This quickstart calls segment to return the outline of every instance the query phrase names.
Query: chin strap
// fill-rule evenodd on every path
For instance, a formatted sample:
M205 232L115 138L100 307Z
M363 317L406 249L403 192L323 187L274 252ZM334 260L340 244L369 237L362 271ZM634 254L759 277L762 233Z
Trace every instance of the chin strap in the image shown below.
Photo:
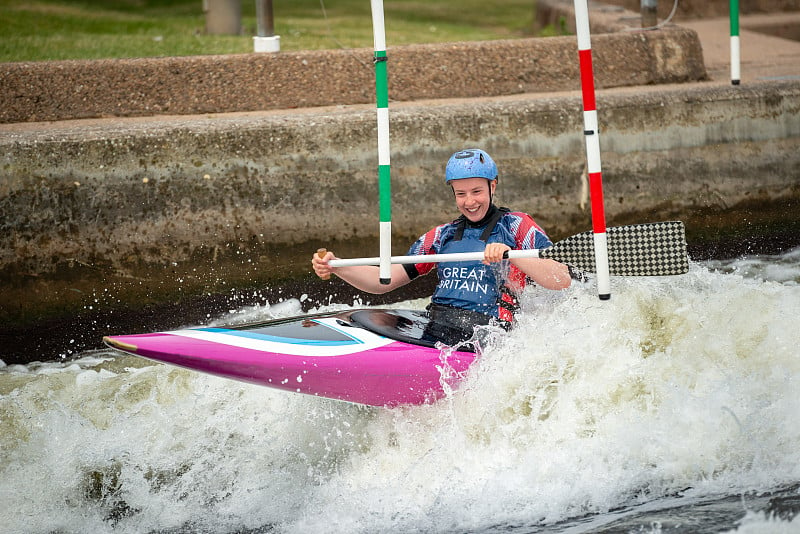
M457 219L458 223L457 227L452 239L456 241L462 240L464 232L467 227L476 228L485 227L479 239L487 242L494 229L501 218L511 210L503 207L498 208L492 204L486 216L480 221L476 223L470 222L466 217L462 215Z

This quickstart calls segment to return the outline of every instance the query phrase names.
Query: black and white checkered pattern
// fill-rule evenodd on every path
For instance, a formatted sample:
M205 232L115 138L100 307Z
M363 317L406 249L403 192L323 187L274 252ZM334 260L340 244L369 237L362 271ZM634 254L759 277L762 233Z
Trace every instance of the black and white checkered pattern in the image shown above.
M680 221L669 221L606 228L607 237L610 275L617 276L657 276L685 274L688 270L688 258L686 248L684 224ZM592 232L585 232L560 241L550 248L542 252L541 256L574 266L579 269L592 272L596 271L594 247L594 237Z

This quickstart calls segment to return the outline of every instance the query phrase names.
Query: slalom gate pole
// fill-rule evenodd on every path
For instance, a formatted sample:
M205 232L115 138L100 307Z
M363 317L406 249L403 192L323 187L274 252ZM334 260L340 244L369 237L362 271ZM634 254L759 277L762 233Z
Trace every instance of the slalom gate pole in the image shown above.
M598 125L595 97L587 0L574 0L582 92L584 115L584 133L586 142L587 164L590 192L598 293L600 300L608 300L610 296L610 278L608 262L608 250L602 184L602 177Z
M379 277L382 284L389 284L391 280L391 202L390 157L388 94L387 57L386 51L383 0L371 0L371 8L373 24L374 44L374 59L376 82L377 127L378 135L378 173L380 237L379 249L380 253Z
M730 0L730 39L731 81L732 85L740 85L740 48L739 25L739 0Z

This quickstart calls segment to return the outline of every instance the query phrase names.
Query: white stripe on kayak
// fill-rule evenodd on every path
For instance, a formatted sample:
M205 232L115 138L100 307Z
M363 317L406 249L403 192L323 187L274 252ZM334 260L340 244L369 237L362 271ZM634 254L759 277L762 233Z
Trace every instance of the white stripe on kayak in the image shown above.
M297 343L284 343L262 339L255 339L218 332L190 329L165 332L172 335L205 341L222 345L272 353L302 356L338 356L358 353L385 346L394 341L357 327L350 328L341 326L337 323L335 318L320 318L313 321L347 335L358 342L348 345L333 346L305 345Z

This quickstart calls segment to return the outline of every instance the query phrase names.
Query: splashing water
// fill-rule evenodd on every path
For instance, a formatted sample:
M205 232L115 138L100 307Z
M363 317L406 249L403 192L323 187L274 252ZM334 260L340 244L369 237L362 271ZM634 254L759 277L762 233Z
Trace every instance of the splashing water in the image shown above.
M689 274L679 277L613 280L611 301L599 302L591 284L556 293L530 289L517 328L484 344L481 358L451 395L433 405L380 409L286 393L217 378L106 351L88 352L72 362L4 366L0 375L0 532L423 532L575 532L598 531L627 520L622 531L661 532L671 513L723 498L735 517L719 523L717 532L797 532L799 519L765 511L764 493L778 490L797 500L800 477L800 328L800 254L796 251L776 258L693 265ZM423 301L400 303L398 307L423 307ZM660 522L644 519L661 509Z

